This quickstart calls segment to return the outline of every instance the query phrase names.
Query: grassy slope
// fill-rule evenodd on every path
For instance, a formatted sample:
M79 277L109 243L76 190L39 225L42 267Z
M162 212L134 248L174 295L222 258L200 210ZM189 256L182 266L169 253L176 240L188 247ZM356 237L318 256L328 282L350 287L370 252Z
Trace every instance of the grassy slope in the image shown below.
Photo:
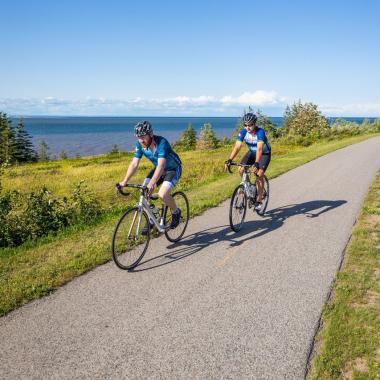
M379 172L365 199L349 245L346 252L344 263L341 270L338 274L334 285L331 299L325 307L322 317L323 328L319 333L317 339L318 353L314 358L310 372L309 379L380 379L380 172Z
M116 198L112 185L122 179L131 156L125 154L121 157L99 157L61 161L42 164L27 165L11 169L6 172L3 186L6 190L13 188L31 190L38 188L43 184L47 184L54 194L66 195L75 183L82 179L86 180L88 187L98 195L104 207L110 210L96 226L69 229L53 237L43 238L36 242L31 242L17 248L0 250L0 316L29 301L39 297L99 264L110 260L110 241L114 224L120 214L121 209L128 205ZM181 155L184 165L184 173L178 188L186 191L190 201L192 216L200 213L207 208L218 204L229 196L239 180L236 175L230 175L223 172L223 163L231 149L222 148L211 152L186 152ZM321 142L306 148L291 148L273 144L274 153L268 174L272 178L329 152L366 139L372 136L356 136L337 141ZM145 163L137 179L141 179L150 166Z

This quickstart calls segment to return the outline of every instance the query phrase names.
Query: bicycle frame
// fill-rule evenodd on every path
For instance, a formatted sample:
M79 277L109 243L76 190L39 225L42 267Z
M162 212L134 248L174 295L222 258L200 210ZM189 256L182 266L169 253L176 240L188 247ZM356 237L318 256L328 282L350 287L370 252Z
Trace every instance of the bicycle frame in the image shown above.
M241 184L244 186L244 189L247 195L251 194L250 193L250 191L249 186L253 184L250 181L249 175L246 169L244 169L244 172L243 172ZM255 185L254 183L253 185Z
M231 165L243 167L243 173L242 178L241 185L243 185L245 193L249 198L251 193L250 186L254 186L256 187L256 180L253 182L250 181L249 172L249 168L251 168L251 165L245 165L241 164L231 163ZM228 170L231 174L232 172L229 166L228 169ZM258 174L254 173L256 177L258 176L256 175ZM255 195L256 193L256 189L255 190Z
M161 215L158 220L152 211L149 206L149 204L143 194L141 194L140 196L139 203L136 205L139 209L139 220L138 231L139 231L141 220L141 215L143 211L144 210L145 210L149 217L153 222L157 229L160 233L164 233L168 227L164 225L164 217L167 206L165 205L162 210Z

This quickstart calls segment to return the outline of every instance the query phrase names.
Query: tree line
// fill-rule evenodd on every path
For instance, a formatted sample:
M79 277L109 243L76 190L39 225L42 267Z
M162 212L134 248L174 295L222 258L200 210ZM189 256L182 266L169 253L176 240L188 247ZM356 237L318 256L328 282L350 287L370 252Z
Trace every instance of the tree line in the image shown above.
M321 138L330 139L359 134L376 132L380 132L380 118L371 123L367 119L360 125L340 118L330 125L328 118L323 115L316 104L309 102L303 103L299 101L285 108L282 126L278 128L261 110L254 111L258 117L258 125L263 128L271 141L275 140L285 144L300 145L307 146ZM33 146L31 137L27 132L21 119L15 128L5 113L0 112L0 165L28 162L49 160L48 147L45 141L40 141L37 152ZM204 124L198 135L191 123L182 133L179 140L172 145L175 149L181 151L214 149L234 143L239 132L245 126L238 122L230 138L226 137L218 139L212 125L208 123ZM114 144L110 154L121 154L118 146ZM67 154L62 150L59 159L67 159ZM252 112L253 108L249 107L248 112Z
M284 144L308 146L322 138L327 139L332 139L366 133L376 133L380 132L380 119L377 119L371 123L366 119L360 124L342 119L337 119L331 126L327 117L322 114L317 105L310 102L304 103L299 101L290 106L287 106L284 113L282 126L278 127L260 110L254 111L250 106L247 112L255 112L258 117L258 125L264 129L270 141L277 141ZM174 148L180 150L213 149L234 143L239 132L244 126L240 120L230 138L218 139L211 124L204 124L198 135L190 123L178 141L173 144Z
M20 163L43 161L48 161L50 158L48 152L49 148L45 141L40 141L36 150L32 142L32 138L25 128L24 122L21 118L15 128L12 124L12 120L8 117L6 113L0 112L0 165L10 165ZM62 151L60 155L61 159L67 158L66 152Z

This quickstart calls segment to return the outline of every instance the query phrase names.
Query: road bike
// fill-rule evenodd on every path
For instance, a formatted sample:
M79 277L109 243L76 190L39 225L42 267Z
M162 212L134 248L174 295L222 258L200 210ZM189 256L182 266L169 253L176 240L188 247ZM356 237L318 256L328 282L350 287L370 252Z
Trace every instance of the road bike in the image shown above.
M264 216L269 200L269 182L266 176L264 174L264 184L261 210L255 210L254 206L255 206L257 199L257 188L256 184L257 180L257 175L252 165L238 164L233 162L227 166L230 173L232 173L230 166L238 166L243 168L242 182L236 187L232 195L230 204L229 217L230 226L233 231L238 232L242 227L246 214L247 206L254 209L259 216ZM255 181L251 184L250 177L251 172L255 175Z
M189 202L184 192L178 191L172 194L176 204L181 210L181 215L179 225L172 229L170 225L172 218L171 209L164 204L159 208L154 205L154 201L158 199L158 194L154 194L149 197L147 187L143 185L131 184L125 186L131 188L141 191L138 203L134 206L127 209L116 224L113 234L112 241L112 255L115 262L118 267L125 270L129 270L134 268L139 264L147 250L152 233L156 230L157 234L165 234L166 238L171 242L178 242L183 236L187 227L189 219ZM123 196L128 196L129 193L124 192L120 185L116 185L118 193Z

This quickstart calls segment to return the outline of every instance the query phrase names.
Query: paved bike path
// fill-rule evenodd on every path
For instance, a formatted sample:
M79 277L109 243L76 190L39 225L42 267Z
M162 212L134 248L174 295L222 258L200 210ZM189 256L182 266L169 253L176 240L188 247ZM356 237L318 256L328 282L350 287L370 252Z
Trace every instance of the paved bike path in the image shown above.
M153 241L141 265L132 273L121 271L111 262L72 281L49 296L29 304L0 319L0 378L50 378L130 378L201 378L303 379L309 351L322 309L340 262L363 198L380 165L380 138L376 137L329 154L289 172L271 181L271 197L267 217L261 219L249 209L243 230L235 235L228 226L228 201L191 220L185 238L174 246L163 237Z

